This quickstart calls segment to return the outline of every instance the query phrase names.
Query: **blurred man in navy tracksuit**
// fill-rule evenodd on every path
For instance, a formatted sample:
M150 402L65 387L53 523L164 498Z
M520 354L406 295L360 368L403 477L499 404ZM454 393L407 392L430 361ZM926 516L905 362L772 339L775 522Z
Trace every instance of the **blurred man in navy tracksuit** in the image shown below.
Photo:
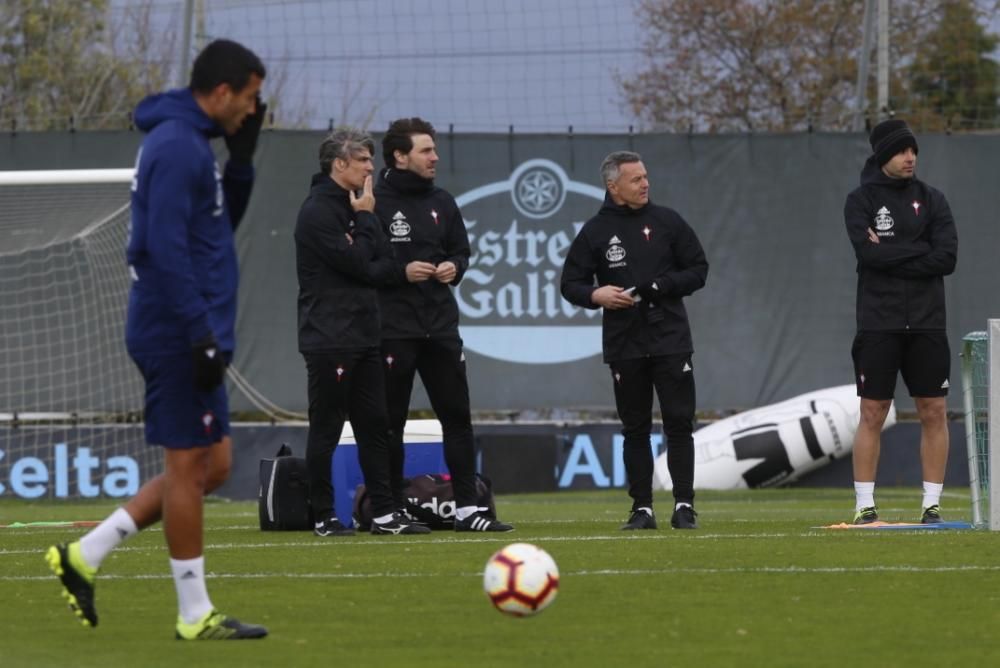
M126 347L145 379L145 426L147 443L164 448L165 472L146 483L132 499L79 541L51 547L45 558L60 578L71 607L86 626L97 626L93 584L102 561L120 542L162 518L178 600L177 639L228 639L259 638L268 634L264 627L242 623L216 611L208 596L204 578L202 497L227 479L231 461L227 394L222 380L234 350L238 273L233 234L248 204L254 173L252 159L265 110L258 96L266 71L258 56L238 43L218 39L207 46L195 60L189 87L147 97L136 107L135 122L146 135L138 153L132 187L132 216L127 255L132 280L126 327ZM230 158L220 173L209 140L224 135Z

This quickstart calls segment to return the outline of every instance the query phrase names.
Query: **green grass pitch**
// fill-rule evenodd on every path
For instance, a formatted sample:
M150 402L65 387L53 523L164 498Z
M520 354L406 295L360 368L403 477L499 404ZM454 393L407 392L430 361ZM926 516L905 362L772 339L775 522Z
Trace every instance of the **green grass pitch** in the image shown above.
M42 557L47 545L72 539L84 530L61 528L0 529L0 667L142 667L451 666L637 667L642 666L839 666L1000 666L1000 534L983 531L825 531L810 528L850 519L853 497L851 490L794 489L699 493L700 531L671 531L667 496L658 497L660 531L619 532L630 505L623 491L575 492L497 497L501 517L518 525L514 534L477 535L436 532L430 536L321 539L306 533L259 532L255 503L207 503L206 566L210 594L218 609L270 628L271 636L261 641L184 643L172 639L176 607L162 532L154 527L130 541L107 560L97 585L98 629L85 628L68 612ZM561 587L553 606L532 619L507 618L493 609L481 588L482 568L493 551L510 542L532 542L546 549L560 566ZM34 503L0 501L0 522L102 519L114 503ZM882 489L878 496L884 520L905 521L918 518L919 491ZM950 493L942 503L947 520L968 520L968 497Z

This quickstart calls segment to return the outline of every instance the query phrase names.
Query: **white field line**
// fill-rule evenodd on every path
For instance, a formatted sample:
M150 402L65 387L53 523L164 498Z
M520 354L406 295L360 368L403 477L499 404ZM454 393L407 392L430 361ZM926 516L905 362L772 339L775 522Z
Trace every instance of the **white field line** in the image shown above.
M560 577L678 575L734 575L757 574L792 575L826 574L941 573L1000 572L1000 565L960 565L929 567L905 565L890 566L826 567L801 567L797 566L771 567L625 569L615 569L563 571ZM245 573L206 573L206 579L252 580L257 579L306 579L329 580L358 579L381 579L385 578L404 579L450 577L481 577L483 572L391 572L369 573L298 573L284 571L280 572ZM102 575L100 580L172 580L172 575L164 574ZM54 576L0 576L0 581L52 581Z
M507 544L516 541L517 535L504 534L497 536L447 537L423 538L401 537L371 537L366 535L354 538L345 537L289 541L285 542L209 543L205 545L206 554L218 550L307 548L332 549L348 547L400 549L405 550L414 545L495 544ZM726 533L675 533L670 531L645 534L570 537L564 536L532 536L525 538L534 543L578 543L612 541L661 541L676 540L713 541L759 539L784 539L792 537L886 534L878 531L831 531L819 529L793 533L767 533L759 532L738 534ZM142 553L163 551L164 545L157 544L140 547L122 546L115 549L115 553ZM0 549L0 557L36 554L43 554L45 547L32 549ZM894 530L890 534L946 535L949 531Z
M703 513L710 519L738 523L750 523L757 524L770 521L787 521L787 515L795 515L805 522L832 523L852 520L853 510L842 512L820 509L804 512L800 509L790 508L772 508L744 507L731 510L712 509L710 513ZM577 525L610 524L616 527L621 525L626 519L625 515L608 512L601 516L586 518L535 519L524 521L528 525ZM880 506L879 511L883 517L893 521L919 521L919 512L912 508ZM16 528L20 532L30 532L34 534L53 533L59 534L69 530L85 531L81 528L62 526L27 526ZM240 530L260 531L259 523L251 524L228 524L221 526L205 526L205 533ZM233 519L249 517L257 518L257 514L241 514L214 516L215 519ZM162 532L162 525L156 525L143 530L145 534ZM956 521L968 521L963 509L962 514L947 517Z
M214 550L225 550L304 548L334 549L344 547L383 548L406 550L409 546L416 545L491 544L506 544L516 541L513 536L506 533L499 537L478 536L465 538L451 537L446 538L378 537L345 538L318 538L302 541L247 543L207 543L204 552L209 553ZM533 536L529 538L533 543L554 542L629 541L657 541L670 539L672 534L644 534L640 535L572 537L560 536ZM685 535L686 539L757 538L783 538L807 534L789 534L783 533L767 534L754 533L750 534L715 534ZM162 551L165 546L158 544L139 547L122 546L115 549L114 553L131 552L143 553ZM32 549L0 549L0 556L42 553L45 548Z

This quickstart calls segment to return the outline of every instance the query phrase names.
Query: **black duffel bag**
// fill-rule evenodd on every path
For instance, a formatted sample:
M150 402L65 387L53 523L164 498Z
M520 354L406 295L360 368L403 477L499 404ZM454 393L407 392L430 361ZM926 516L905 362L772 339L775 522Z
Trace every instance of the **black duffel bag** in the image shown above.
M286 444L282 445L273 459L264 459L260 460L258 500L260 530L312 530L313 523L308 491L308 469L304 458L292 456L291 448Z

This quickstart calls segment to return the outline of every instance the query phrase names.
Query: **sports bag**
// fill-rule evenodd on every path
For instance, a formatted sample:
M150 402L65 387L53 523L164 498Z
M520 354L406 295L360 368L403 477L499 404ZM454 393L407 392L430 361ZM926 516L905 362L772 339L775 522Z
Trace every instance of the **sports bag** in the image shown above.
M409 479L405 491L407 499L406 512L414 519L425 524L432 529L453 529L456 506L450 476L442 474L426 474ZM361 530L370 530L372 519L371 505L365 485L361 484L356 489L354 499L353 518L355 527ZM477 473L476 478L477 504L482 512L492 519L496 519L495 501L490 480Z
M311 508L308 493L308 472L305 458L292 456L292 450L288 444L282 444L274 458L260 460L258 502L260 529L264 531L275 530L308 530L312 528Z

